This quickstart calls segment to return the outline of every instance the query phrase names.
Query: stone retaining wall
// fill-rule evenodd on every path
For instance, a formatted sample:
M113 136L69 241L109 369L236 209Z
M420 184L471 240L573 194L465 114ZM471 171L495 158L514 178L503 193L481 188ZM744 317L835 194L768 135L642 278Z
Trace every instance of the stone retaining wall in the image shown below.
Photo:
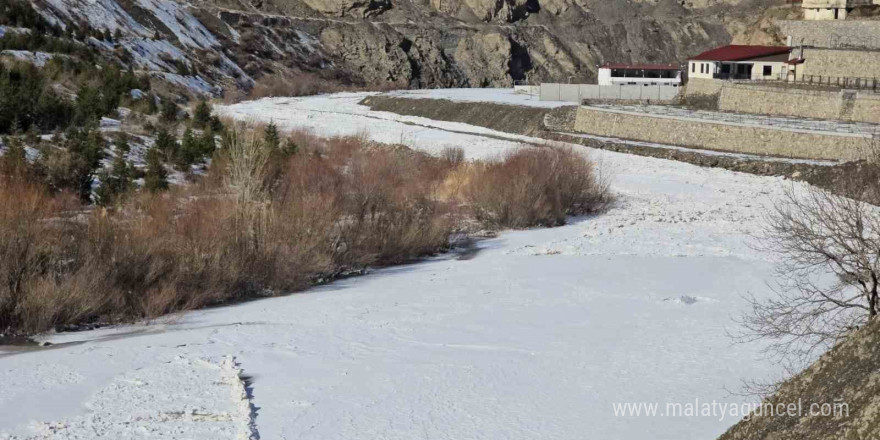
M849 20L810 21L781 20L776 22L779 29L779 34L785 36L791 36L791 46L810 46L830 48L845 48L880 49L880 21Z
M798 75L807 75L844 78L875 78L880 77L880 50L853 50L818 48L804 48L803 56L806 61L802 66ZM879 26L875 32L880 32Z
M810 118L835 120L839 118L841 103L841 97L839 92L816 91L748 85L728 84L723 87L719 101L719 110L743 113L775 115L786 115Z
M740 113L788 116L832 120L840 120L880 124L880 94L867 91L858 92L852 91L845 92L835 91L802 89L783 85L775 86L756 84L737 83L717 80L690 80L687 86L683 101L687 104L700 96L717 96L717 106L710 109Z
M808 159L841 160L856 160L865 158L869 141L863 137L839 134L778 129L769 127L707 121L685 118L641 114L583 106L578 108L574 127L575 131L594 135L723 151Z

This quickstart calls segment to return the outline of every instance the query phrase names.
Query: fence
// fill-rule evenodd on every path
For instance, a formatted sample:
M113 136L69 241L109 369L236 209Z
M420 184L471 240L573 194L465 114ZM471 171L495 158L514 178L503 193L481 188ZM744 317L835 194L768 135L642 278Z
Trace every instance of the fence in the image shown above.
M818 75L802 75L794 82L805 84L811 84L851 89L879 91L880 85L877 78L857 77L834 77Z
M586 100L635 101L671 101L676 98L680 90L679 86L669 85L622 85L602 86L594 84L575 84L541 83L539 93L540 101L559 101L580 103Z
M829 87L833 88L880 91L880 81L875 77L838 77L818 75L808 75L788 76L784 74L768 76L758 75L724 74L715 74L714 79L750 82L764 82L782 85L789 85L798 86L800 85Z

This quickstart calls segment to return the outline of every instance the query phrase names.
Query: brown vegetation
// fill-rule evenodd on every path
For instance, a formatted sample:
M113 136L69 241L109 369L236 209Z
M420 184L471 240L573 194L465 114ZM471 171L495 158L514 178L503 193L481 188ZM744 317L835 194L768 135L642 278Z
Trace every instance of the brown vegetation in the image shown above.
M592 164L573 151L562 149L524 149L491 163L465 163L460 152L451 151L438 158L400 147L379 146L358 137L326 139L295 132L275 149L266 148L261 135L230 129L213 161L211 173L196 184L157 194L140 191L127 197L113 209L82 209L73 197L62 194L50 195L45 188L29 184L11 173L0 179L0 266L0 330L9 333L33 333L73 323L137 319L246 298L302 289L316 282L371 265L396 264L444 250L465 217L476 218L490 227L519 227L562 224L566 215L593 212L607 201L606 188L596 180ZM452 179L462 184L450 186Z

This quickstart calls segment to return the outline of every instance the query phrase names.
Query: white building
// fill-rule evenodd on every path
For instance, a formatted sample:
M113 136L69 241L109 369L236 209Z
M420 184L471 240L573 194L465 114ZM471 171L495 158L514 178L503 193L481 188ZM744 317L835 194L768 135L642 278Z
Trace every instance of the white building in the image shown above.
M731 45L721 47L699 54L689 60L687 74L689 78L724 79L751 80L783 80L787 78L790 66L788 62L792 48L785 46L758 46Z
M607 64L600 67L598 73L598 85L602 86L621 85L668 85L677 86L681 84L682 80L681 70L678 66L672 65L639 65L617 64Z
M855 8L867 6L880 3L878 0L802 0L802 7L804 10L804 18L807 20L843 20L847 18L848 12Z

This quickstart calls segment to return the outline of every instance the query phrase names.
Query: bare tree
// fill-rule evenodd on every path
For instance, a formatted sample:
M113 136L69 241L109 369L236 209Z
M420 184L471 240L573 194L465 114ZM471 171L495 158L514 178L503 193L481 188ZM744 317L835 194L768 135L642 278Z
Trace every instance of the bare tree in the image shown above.
M767 226L759 241L759 247L779 256L777 295L768 299L751 299L751 310L741 320L746 331L739 335L740 340L769 339L768 353L790 362L806 362L816 353L827 348L852 330L875 318L880 310L877 291L880 286L880 213L876 207L860 200L859 195L849 198L811 187L800 190L792 186L786 191L782 200L767 216Z

